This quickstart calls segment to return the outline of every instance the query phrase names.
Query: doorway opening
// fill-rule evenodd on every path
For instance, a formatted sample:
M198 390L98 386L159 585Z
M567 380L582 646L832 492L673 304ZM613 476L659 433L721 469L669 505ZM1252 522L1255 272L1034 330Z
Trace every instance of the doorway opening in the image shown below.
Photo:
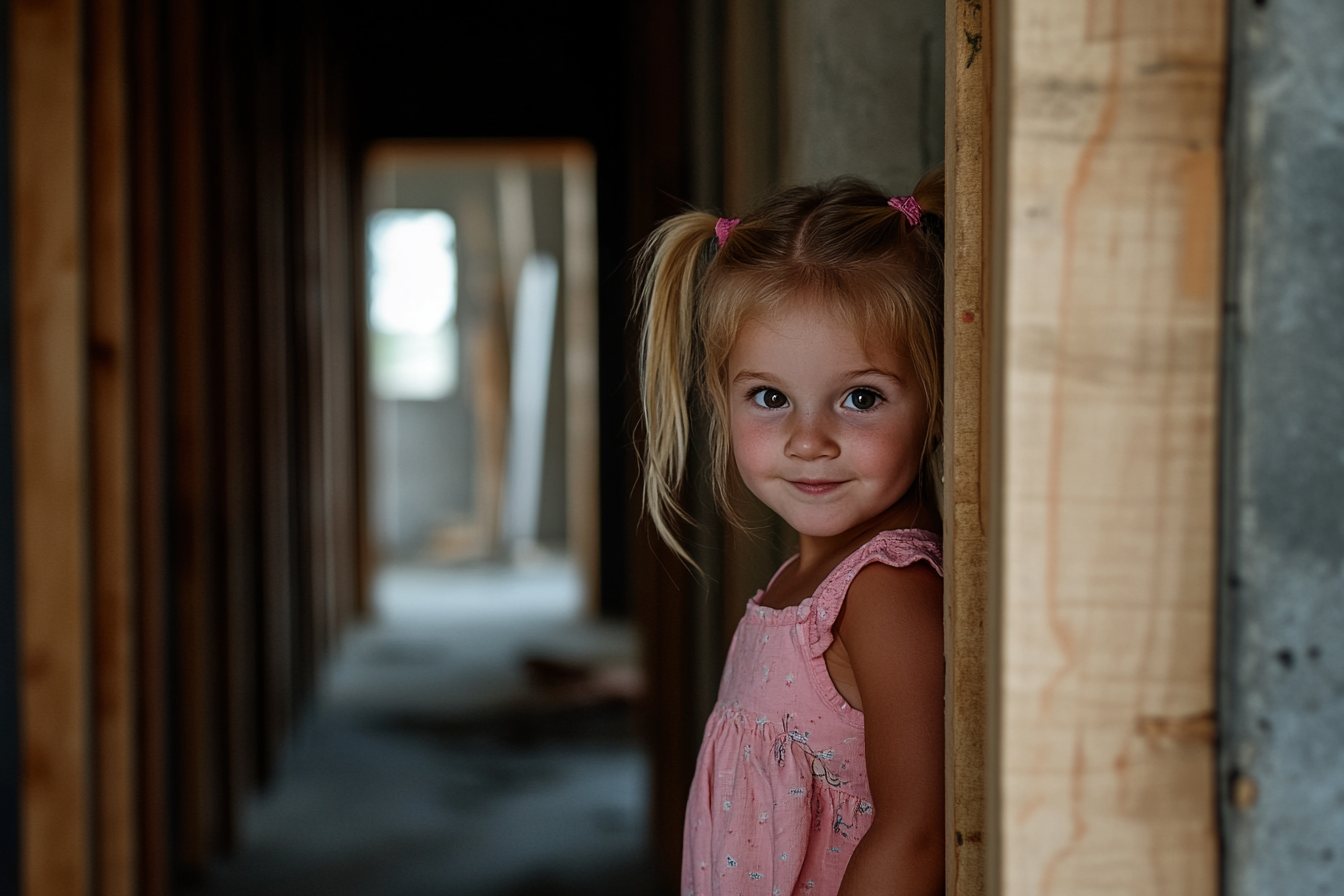
M382 142L371 147L365 161L366 440L373 578L369 618L348 630L277 784L249 809L243 850L214 874L210 895L422 893L654 893L649 833L650 766L636 727L634 707L644 689L632 623L600 617L598 595L597 351L595 158L581 142Z

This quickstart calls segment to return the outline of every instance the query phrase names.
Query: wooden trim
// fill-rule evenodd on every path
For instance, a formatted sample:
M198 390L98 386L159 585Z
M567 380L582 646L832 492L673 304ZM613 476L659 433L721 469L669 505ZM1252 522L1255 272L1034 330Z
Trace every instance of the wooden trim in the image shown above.
M956 896L984 895L986 651L986 521L982 502L986 340L984 211L988 185L990 94L992 1L948 0L946 35L946 154L947 198L945 284L944 502L946 703L947 843L947 892Z
M22 785L22 890L32 896L86 893L92 868L90 711L87 426L84 200L84 57L81 4L71 0L11 4L12 95L14 318L21 665Z
M400 165L463 165L476 164L493 169L503 163L517 163L539 165L559 165L567 154L577 152L591 155L592 149L587 143L577 140L535 139L500 140L486 139L393 139L376 141L365 153L365 171L371 173Z
M1227 4L1214 0L1175 4L1122 0L1095 7L1061 0L1019 0L998 10L995 84L1004 99L995 104L993 372L997 384L991 539L991 638L999 655L992 684L990 892L1010 895L1168 893L1208 896L1218 890L1214 773L1214 627L1222 125Z
M137 587L135 566L134 353L131 325L131 258L128 64L123 0L94 0L88 4L88 163L91 486L91 538L97 810L96 871L99 896L137 896L139 886L138 649Z
M598 371L598 314L596 158L590 149L582 145L568 147L562 157L565 271L563 319L565 376L567 536L569 550L579 569L587 595L589 612L596 615L600 607L600 506L599 499L600 461Z

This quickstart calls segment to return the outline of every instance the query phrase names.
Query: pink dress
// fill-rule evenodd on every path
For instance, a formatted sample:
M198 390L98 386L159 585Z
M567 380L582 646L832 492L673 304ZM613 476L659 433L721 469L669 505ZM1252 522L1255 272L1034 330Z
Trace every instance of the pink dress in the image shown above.
M854 848L870 826L874 812L866 771L863 713L848 705L832 684L822 655L833 640L831 628L855 575L869 563L879 562L900 568L924 560L942 575L941 539L933 532L909 529L884 531L840 563L811 596L793 608L773 609L759 605L760 591L748 602L746 613L733 638L715 709L707 724L688 803L683 839L682 888L683 896L792 896L832 896L837 892Z

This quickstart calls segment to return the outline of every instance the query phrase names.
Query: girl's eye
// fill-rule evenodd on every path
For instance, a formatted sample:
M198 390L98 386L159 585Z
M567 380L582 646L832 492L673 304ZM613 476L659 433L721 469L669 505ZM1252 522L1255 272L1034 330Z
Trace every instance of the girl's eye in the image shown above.
M881 400L881 395L870 389L860 388L852 391L846 396L842 406L850 409L861 410L872 410Z
M776 389L766 388L755 390L751 397L758 406L769 409L779 409L787 406L788 400L784 394Z

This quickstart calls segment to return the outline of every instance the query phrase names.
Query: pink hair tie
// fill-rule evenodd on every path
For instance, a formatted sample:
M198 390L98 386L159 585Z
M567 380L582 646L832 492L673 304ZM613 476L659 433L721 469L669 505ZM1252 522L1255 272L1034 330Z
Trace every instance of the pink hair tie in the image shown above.
M722 247L735 227L740 223L740 219L733 219L719 218L716 223L715 230L719 246Z
M901 212L905 217L911 227L919 226L922 216L922 211L916 199L912 195L903 197L893 197L888 202L889 206Z

